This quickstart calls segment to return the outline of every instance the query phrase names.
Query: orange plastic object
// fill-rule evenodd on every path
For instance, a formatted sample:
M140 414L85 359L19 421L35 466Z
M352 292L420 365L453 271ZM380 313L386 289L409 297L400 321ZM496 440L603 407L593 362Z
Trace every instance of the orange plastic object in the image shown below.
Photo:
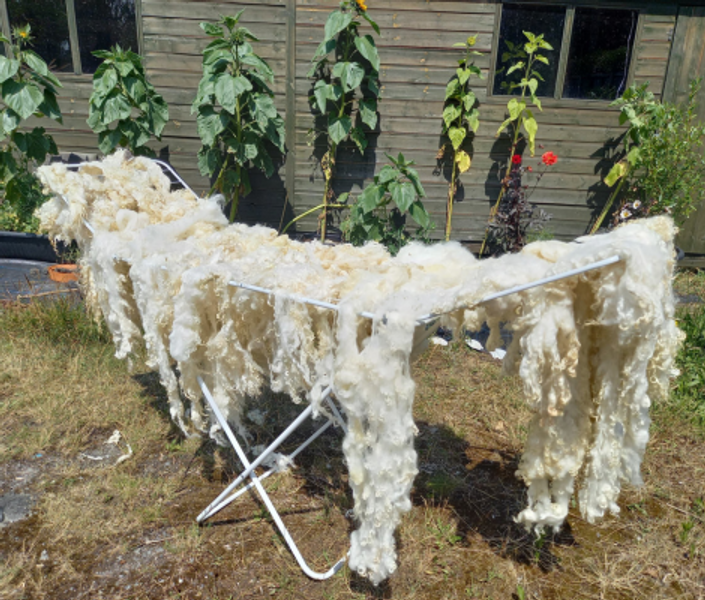
M62 265L55 265L48 267L48 273L51 280L60 283L65 283L73 281L78 281L78 266L75 264L64 264Z

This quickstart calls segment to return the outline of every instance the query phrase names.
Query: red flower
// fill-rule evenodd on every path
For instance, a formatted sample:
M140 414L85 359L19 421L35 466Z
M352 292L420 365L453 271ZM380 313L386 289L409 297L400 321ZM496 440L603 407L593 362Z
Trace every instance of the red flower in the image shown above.
M512 156L512 162L514 165L518 165L521 164L522 160L522 159L521 155L516 154Z
M530 166L528 166L527 169L529 172L533 172L533 168Z
M542 161L545 165L550 166L554 165L557 161L558 160L558 156L552 152L547 152L542 155Z

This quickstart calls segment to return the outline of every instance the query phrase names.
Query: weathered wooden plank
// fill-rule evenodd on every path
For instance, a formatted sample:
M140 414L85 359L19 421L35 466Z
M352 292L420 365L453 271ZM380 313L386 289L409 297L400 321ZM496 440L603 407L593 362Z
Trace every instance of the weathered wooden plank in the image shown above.
M220 15L227 15L234 14L241 9L245 9L240 21L245 27L250 23L270 23L274 15L280 16L283 21L287 12L285 2L259 2L255 3L235 2L228 3L224 2L162 1L158 2L147 0L142 0L142 10L144 18L158 18L179 19L195 21L214 21L219 19Z
M392 31L384 30L377 44L380 48L392 46L397 47L422 48L450 48L454 43L463 41L467 35L454 31L430 30L423 35L412 35L411 31L407 33L398 28ZM323 31L322 27L311 26L305 23L300 23L298 29L298 35L303 43L319 44L323 36ZM493 33L478 33L477 46L481 49L489 49ZM468 30L468 34L474 32Z
M474 32L493 33L495 17L493 13L482 12L468 13L453 13L429 10L424 12L423 18L419 18L418 11L403 10L404 5L399 5L392 11L374 11L374 19L383 32L411 31L422 32L441 30L458 32L459 37L467 37L468 32ZM297 23L318 26L322 29L331 11L310 10L303 8L299 8L297 16ZM414 35L426 35L421 32Z
M179 37L184 36L203 40L205 45L212 39L205 35L199 25L199 20L174 19L162 17L144 17L144 32L145 36L162 35L172 37ZM286 26L283 11L282 16L279 20L276 14L271 15L267 22L261 23L252 23L250 28L255 36L259 39L261 43L272 42L282 39ZM244 26L248 24L243 21Z
M370 16L376 19L377 12L384 10L396 10L417 11L425 14L430 11L439 12L464 13L479 13L494 14L495 8L495 2L453 1L406 0L402 3L397 0L374 0L374 4L370 6ZM334 0L297 0L298 10L302 11L307 8L329 12L337 7L339 3Z

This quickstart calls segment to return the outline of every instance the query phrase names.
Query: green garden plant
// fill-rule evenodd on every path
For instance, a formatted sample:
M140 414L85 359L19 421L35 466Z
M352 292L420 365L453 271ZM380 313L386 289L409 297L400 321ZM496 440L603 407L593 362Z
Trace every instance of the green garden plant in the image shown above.
M473 63L470 57L483 54L474 49L477 36L467 37L466 43L455 43L453 47L462 47L465 51L464 57L458 61L459 65L454 76L446 86L442 133L446 140L438 152L437 159L440 164L450 164L451 175L446 210L445 241L450 240L453 208L458 189L458 175L470 169L472 157L467 148L479 126L479 113L477 97L470 87L471 76L483 78L480 68Z
M631 218L667 213L672 215L677 224L681 224L704 198L705 178L705 125L697 121L696 97L700 88L700 79L690 82L688 101L683 107L658 100L647 88L647 84L630 86L612 105L620 107L620 125L630 124L623 138L623 149L621 156L604 179L606 184L613 189L601 213L593 224L590 234L598 231L618 198L621 202L620 209L616 211L614 223L622 222Z
M413 239L427 240L429 231L433 226L421 199L426 196L417 172L412 166L414 161L407 161L400 152L397 158L386 155L392 164L384 166L374 178L374 183L366 187L351 206L349 215L341 226L346 239L354 245L359 246L370 240L378 241L387 247L392 254L396 255L401 248ZM406 220L407 214L419 226L413 235L406 228ZM339 198L340 203L347 201L349 194L344 192Z
M325 182L322 202L315 210L321 210L320 222L321 240L325 239L331 205L341 206L342 202L333 203L332 181L335 175L336 156L339 145L346 140L352 140L362 154L369 143L363 126L373 129L377 126L377 101L379 94L379 75L380 61L374 39L370 34L361 35L359 29L364 19L379 36L379 27L369 16L363 0L341 2L340 7L329 15L324 28L324 38L315 52L308 75L314 79L313 92L310 101L315 111L325 118L324 130L311 130L313 142L321 136L326 139L326 152L320 160Z
M62 117L56 98L56 88L62 85L38 54L27 48L32 41L30 25L13 29L11 41L0 34L0 42L7 44L11 50L10 56L0 56L0 94L2 102L0 108L0 191L2 198L0 205L0 229L28 232L37 232L38 220L33 216L36 208L46 200L38 180L33 172L34 167L43 163L48 155L57 154L58 150L52 136L42 127L35 127L30 131L20 131L23 122L31 117L48 117L61 123Z
M234 16L221 17L217 23L200 23L202 30L213 39L204 50L202 64L203 74L191 112L197 114L197 129L203 144L197 155L200 173L213 179L211 193L222 193L230 203L230 222L234 221L238 210L240 199L250 193L251 189L247 168L255 167L269 177L274 173L273 152L285 152L285 125L274 104L273 93L269 86L273 81L273 71L265 61L255 53L250 42L260 41L246 28L238 26L243 9Z
M549 64L549 59L540 52L553 50L552 46L544 40L544 34L538 35L524 30L527 41L523 46L506 40L508 51L502 54L501 61L505 65L497 72L504 73L505 79L500 86L509 94L518 94L511 97L507 104L508 117L500 126L497 132L497 137L506 130L511 140L510 150L497 201L491 209L489 219L491 225L511 180L512 160L517 154L517 149L520 141L525 140L528 144L530 155L534 157L536 135L539 128L532 110L527 105L528 100L537 110L542 111L542 105L536 93L539 83L543 78L537 69L537 63ZM483 255L488 238L489 229L488 227L479 255ZM515 72L521 75L518 81L510 78Z
M168 105L148 81L140 56L130 50L125 50L118 45L109 50L103 50L92 52L95 56L104 60L93 75L93 91L89 100L89 116L87 122L93 131L99 135L99 149L105 155L110 154L118 147L127 148L132 154L153 157L155 152L146 145L153 137L160 141L162 132L169 118Z

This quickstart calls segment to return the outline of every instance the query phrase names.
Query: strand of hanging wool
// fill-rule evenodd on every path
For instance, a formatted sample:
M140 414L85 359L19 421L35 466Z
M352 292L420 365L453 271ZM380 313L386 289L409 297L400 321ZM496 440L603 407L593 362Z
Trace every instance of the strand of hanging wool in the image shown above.
M118 356L128 356L140 338L168 393L172 416L182 429L219 435L218 426L204 409L196 377L201 374L227 418L240 428L244 399L267 385L321 410L321 391L331 385L350 426L343 442L358 527L351 537L350 566L377 584L396 570L394 532L403 514L411 509L410 492L416 472L412 410L414 387L408 362L415 348L416 316L441 312L443 325L474 330L487 321L491 328L490 344L499 342L500 322L514 332L505 361L506 368L521 375L527 400L535 412L518 474L528 485L528 506L516 518L530 528L559 527L565 519L577 474L584 469L584 483L579 493L581 511L589 521L618 509L616 502L623 480L639 484L639 469L648 435L648 404L666 396L679 334L673 319L672 275L674 226L668 218L656 218L572 243L542 242L529 245L519 254L479 262L457 243L406 246L394 259L377 243L358 248L295 242L267 228L227 223L217 198L198 200L183 192L170 193L168 180L153 162L117 154L72 173L59 164L38 170L47 189L58 196L39 210L43 226L53 238L76 239L83 250L82 267L88 302L103 313L116 342ZM477 306L485 295L616 255L620 263ZM339 304L339 313L295 301L297 295ZM274 289L274 297L233 287L232 280ZM376 314L373 322L358 316L362 310ZM85 219L94 227L95 237L84 226Z

